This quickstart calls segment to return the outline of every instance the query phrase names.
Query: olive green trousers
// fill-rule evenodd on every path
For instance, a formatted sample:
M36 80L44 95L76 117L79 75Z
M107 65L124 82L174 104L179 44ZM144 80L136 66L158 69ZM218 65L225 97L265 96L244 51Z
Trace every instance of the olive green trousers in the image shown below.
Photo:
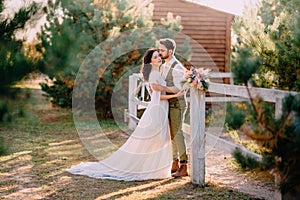
M182 128L182 118L183 110L180 103L177 99L172 99L169 103L169 117L170 131L172 143L172 149L173 159L179 159L179 161L183 162L187 162L188 158L186 151L186 147L183 133Z

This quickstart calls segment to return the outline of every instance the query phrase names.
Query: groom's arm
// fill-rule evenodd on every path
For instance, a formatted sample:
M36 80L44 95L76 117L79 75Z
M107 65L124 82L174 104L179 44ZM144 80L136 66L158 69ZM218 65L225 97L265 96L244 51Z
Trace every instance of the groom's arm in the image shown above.
M169 87L154 83L152 83L151 86L153 90L159 91L163 91L169 93L174 93L174 94L179 92L180 90L175 86Z
M181 84L181 82L183 78L183 67L178 64L174 67L174 70L172 71L173 79L174 86L170 87L165 86L158 84L153 83L152 85L152 89L159 91L164 91L164 92L176 94L177 93L182 89Z

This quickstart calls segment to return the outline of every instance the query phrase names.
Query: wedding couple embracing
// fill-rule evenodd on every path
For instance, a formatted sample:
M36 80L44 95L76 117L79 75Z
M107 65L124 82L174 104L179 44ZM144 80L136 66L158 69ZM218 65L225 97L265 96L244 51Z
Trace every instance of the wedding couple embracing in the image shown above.
M85 175L96 178L107 179L131 181L138 180L161 179L173 177L188 176L187 167L188 157L186 151L186 147L183 134L181 127L182 119L182 107L183 95L185 91L181 89L181 83L184 73L184 67L175 57L176 43L171 38L159 39L159 49L153 48L147 50L143 57L143 61L141 69L143 80L148 83L149 91L151 91L151 99L136 128L125 143L115 152L110 156L98 162L85 162L67 169L70 173L75 174ZM164 59L164 64L161 63Z

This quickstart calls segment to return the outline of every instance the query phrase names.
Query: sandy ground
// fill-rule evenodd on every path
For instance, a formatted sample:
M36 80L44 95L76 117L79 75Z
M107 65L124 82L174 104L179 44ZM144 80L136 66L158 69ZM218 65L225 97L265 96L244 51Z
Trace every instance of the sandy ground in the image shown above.
M249 176L249 174L239 171L233 163L232 165L232 157L230 154L226 153L221 150L215 148L207 154L206 159L206 181L210 181L227 187L231 187L240 191L244 193L250 194L258 198L272 200L274 199L275 191L274 183L270 180L266 180L262 181L256 178Z

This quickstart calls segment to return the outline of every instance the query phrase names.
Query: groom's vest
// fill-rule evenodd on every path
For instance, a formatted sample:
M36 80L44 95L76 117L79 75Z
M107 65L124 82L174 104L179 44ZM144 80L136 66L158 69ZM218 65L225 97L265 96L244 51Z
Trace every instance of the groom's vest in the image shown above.
M174 69L174 68L178 62L176 61L174 61L170 68L166 77L166 85L169 87L171 87L175 85L173 81L173 73L172 73ZM168 100L169 102L169 107L172 108L180 108L180 103L182 99L183 101L183 97L178 97L180 98L172 98ZM171 93L165 93L168 94L173 94Z

